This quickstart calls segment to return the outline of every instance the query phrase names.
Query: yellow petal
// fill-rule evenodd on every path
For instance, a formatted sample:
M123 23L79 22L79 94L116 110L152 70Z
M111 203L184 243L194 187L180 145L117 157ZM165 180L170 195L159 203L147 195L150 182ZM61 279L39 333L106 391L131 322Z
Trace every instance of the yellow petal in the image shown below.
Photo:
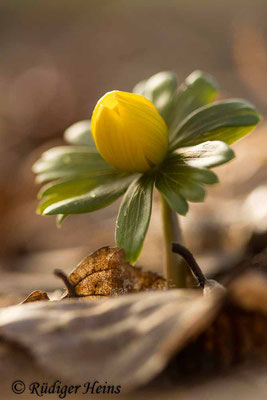
M113 91L105 94L98 102L93 112L91 124L92 134L99 152L106 161L110 164L121 170L131 172L145 172L162 162L167 152L168 146L168 129L165 122L152 102L142 96L130 93L119 91Z

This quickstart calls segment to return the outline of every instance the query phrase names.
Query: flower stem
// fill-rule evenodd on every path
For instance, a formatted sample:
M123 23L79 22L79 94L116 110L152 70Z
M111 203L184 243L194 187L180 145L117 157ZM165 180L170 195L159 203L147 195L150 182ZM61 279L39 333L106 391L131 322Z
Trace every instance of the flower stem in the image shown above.
M188 281L188 269L184 260L181 256L172 252L172 242L176 242L182 244L183 242L181 231L178 220L178 217L176 212L172 210L162 195L160 195L162 208L161 211L162 215L162 219L164 240L165 254L164 271L165 278L173 285L179 288L187 287Z

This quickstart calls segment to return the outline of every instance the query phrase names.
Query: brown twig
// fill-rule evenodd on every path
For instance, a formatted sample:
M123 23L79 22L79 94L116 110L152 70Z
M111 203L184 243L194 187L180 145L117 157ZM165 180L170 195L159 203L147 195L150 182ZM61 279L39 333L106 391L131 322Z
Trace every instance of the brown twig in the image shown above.
M178 254L183 257L191 271L193 275L194 275L198 282L200 287L204 288L205 284L206 284L207 280L201 269L195 259L192 253L185 247L178 243L172 243L172 250L173 252Z
M62 270L58 269L56 269L55 271L54 269L54 274L61 279L64 283L67 289L69 297L76 297L75 287L72 285L67 276Z

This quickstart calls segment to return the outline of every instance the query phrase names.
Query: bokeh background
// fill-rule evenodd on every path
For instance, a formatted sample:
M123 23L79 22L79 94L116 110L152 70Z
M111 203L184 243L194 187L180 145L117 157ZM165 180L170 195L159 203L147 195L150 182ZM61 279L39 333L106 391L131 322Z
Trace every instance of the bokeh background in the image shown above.
M35 214L37 188L30 166L46 148L63 143L62 134L69 125L81 119L89 118L96 100L107 91L115 89L130 91L137 82L161 70L175 70L180 82L196 68L214 75L220 84L222 97L244 97L254 103L264 116L267 111L267 0L261 0L76 0L22 0L0 0L0 229L1 235L0 258L0 295L4 303L13 302L35 289L53 290L62 285L52 274L54 268L72 269L80 259L101 246L114 243L114 228L118 203L93 214L71 217L64 222L62 228L57 230L54 217L40 217ZM208 189L207 201L202 204L193 204L187 217L182 219L186 243L194 252L203 268L210 274L230 265L249 252L256 252L267 245L267 131L263 122L260 128L248 138L235 145L237 157L230 165L216 169L222 184ZM161 232L159 204L155 200L152 221L139 265L160 271L162 267Z

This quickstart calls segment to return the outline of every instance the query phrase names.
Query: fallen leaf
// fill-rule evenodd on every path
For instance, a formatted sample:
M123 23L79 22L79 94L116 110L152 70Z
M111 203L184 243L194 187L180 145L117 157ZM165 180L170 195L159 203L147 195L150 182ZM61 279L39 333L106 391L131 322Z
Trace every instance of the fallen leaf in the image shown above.
M267 303L266 299L267 287L267 278L263 276L260 272L249 272L235 279L230 285L225 293L224 299L219 310L211 324L184 347L181 352L174 357L162 374L157 377L156 385L163 381L169 384L177 384L177 382L188 382L192 379L192 375L197 374L198 378L208 377L210 378L215 375L226 371L228 372L236 366L251 364L267 366ZM215 292L208 292L209 296L213 296ZM224 293L220 289L215 293Z
M70 382L100 381L122 386L123 393L153 382L153 387L162 388L164 382L181 385L187 380L191 382L202 377L210 380L215 373L226 368L228 375L234 366L249 361L266 363L267 349L267 305L265 301L267 288L267 280L259 279L260 272L255 272L254 278L242 276L233 281L227 290L212 290L204 297L201 290L177 289L162 291L149 291L121 296L103 298L96 302L89 301L81 302L76 298L63 301L30 303L6 308L0 311L0 339L8 345L17 346L24 351L41 370L55 379L66 380ZM257 300L243 301L245 291L247 298Z
M204 297L199 291L183 290L170 290L166 291L151 291L104 299L97 302L81 302L76 299L54 302L38 302L25 304L7 308L0 312L0 337L6 341L19 344L33 356L38 365L58 379L68 379L78 382L87 381L88 377L93 380L106 381L122 386L124 391L128 391L145 383L151 379L164 368L171 356L180 349L193 337L203 330L216 314L220 302L216 296L210 296Z
M155 273L149 272L133 266L125 260L125 253L123 249L113 248L107 246L99 249L84 259L74 270L68 277L61 271L56 270L56 275L62 278L67 287L68 292L67 297L94 298L105 296L115 296L147 290L157 290L168 289L167 281Z
M32 302L44 300L50 300L46 292L43 292L39 290L36 290L32 292L21 304Z
M67 289L67 293L62 296L62 299L76 297L74 298L97 300L104 296L114 296L138 292L146 290L160 290L167 289L168 285L166 280L157 274L149 271L144 271L140 268L133 266L125 260L125 253L123 249L106 246L97 250L80 262L68 277L62 270L55 270L55 275L62 279ZM29 295L22 303L44 300L50 300L47 293L37 290Z

